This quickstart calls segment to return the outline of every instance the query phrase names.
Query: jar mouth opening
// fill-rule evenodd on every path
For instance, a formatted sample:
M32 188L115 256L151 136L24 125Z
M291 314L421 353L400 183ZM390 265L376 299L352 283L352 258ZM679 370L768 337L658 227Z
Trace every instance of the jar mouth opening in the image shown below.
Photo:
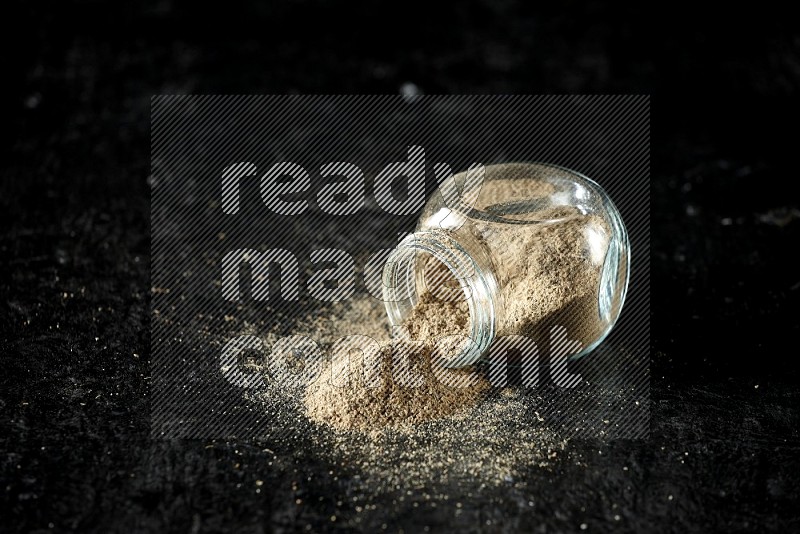
M465 344L460 354L448 360L447 367L455 368L474 364L481 358L495 337L496 319L496 286L492 274L478 264L477 260L470 255L460 243L444 232L433 231L412 233L402 240L389 256L382 274L382 290L384 303L390 323L394 325L401 325L419 302L421 294L417 278L420 255L427 255L447 269L452 277L457 280L469 308L469 337L471 342Z

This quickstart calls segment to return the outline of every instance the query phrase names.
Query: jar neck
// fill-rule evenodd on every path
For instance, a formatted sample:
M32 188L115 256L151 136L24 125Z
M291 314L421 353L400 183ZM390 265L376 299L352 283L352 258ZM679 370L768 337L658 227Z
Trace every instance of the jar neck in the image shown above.
M419 276L420 272L419 257L423 252L438 261L448 269L463 291L469 310L469 336L472 341L461 354L451 360L450 367L460 367L476 363L486 351L495 337L502 304L494 271L488 253L483 246L468 234L457 235L453 232L442 230L419 231L405 237L390 254L382 273L383 300L391 325L400 325L409 315L420 298Z

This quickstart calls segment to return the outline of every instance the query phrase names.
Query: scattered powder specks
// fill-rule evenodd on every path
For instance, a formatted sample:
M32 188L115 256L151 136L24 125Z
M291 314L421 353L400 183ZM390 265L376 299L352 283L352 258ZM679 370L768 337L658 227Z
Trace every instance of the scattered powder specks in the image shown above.
M416 492L438 486L457 484L465 479L478 480L487 485L514 483L522 470L537 466L545 467L553 463L567 443L537 421L532 399L516 390L507 389L491 395L463 416L431 421L403 430L389 429L367 433L348 431L321 433L314 441L341 466L358 467L369 485L384 489L402 487Z

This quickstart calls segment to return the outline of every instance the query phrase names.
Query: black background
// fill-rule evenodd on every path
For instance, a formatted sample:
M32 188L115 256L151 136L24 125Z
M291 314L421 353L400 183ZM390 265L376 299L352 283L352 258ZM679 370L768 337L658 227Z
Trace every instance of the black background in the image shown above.
M652 435L647 441L571 442L567 447L589 467L560 462L548 473L530 471L537 506L492 499L460 519L459 528L576 531L583 522L592 530L797 530L800 526L797 363L800 221L796 165L800 42L786 13L697 12L697 8L673 5L649 15L647 5L608 7L598 3L485 2L388 4L378 13L369 2L226 3L205 7L192 2L164 1L135 4L87 2L12 2L3 6L1 167L0 316L3 343L0 352L0 529L11 531L259 531L333 528L332 513L348 518L348 483L303 456L275 458L257 442L149 441L149 320L149 104L152 93L395 93L410 81L427 94L611 92L652 94ZM386 506L383 519L390 530L452 525L451 509L411 510Z

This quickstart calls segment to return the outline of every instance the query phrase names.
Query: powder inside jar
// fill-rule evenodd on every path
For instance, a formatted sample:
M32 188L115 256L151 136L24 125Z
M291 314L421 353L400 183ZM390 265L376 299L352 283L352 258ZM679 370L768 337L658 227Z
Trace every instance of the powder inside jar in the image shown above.
M553 328L564 328L570 337L585 347L599 337L604 327L598 308L598 288L603 259L597 251L604 251L608 245L609 235L607 225L600 217L582 214L570 206L540 211L541 224L520 227L512 225L476 226L473 230L491 252L501 291L503 313L498 325L498 335L523 335L545 344Z

